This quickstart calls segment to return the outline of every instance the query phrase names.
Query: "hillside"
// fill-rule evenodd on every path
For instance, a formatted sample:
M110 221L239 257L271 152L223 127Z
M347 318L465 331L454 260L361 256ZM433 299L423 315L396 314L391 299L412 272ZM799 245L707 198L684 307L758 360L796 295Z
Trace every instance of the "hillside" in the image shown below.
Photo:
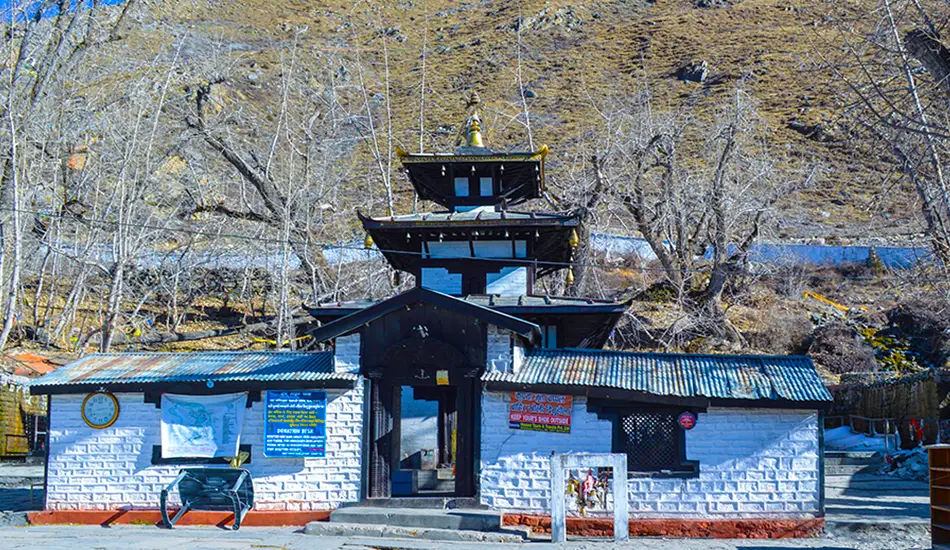
M797 0L744 0L740 2L711 2L708 8L686 0L594 2L581 5L565 1L394 2L381 9L368 4L330 1L317 8L308 2L156 2L128 29L127 40L149 56L180 45L183 61L206 62L209 55L217 56L219 69L250 104L241 107L272 113L278 104L280 79L297 28L297 63L339 63L356 85L353 65L359 45L365 80L372 94L385 94L384 55L388 57L395 142L407 150L419 149L419 100L423 45L427 53L424 145L429 150L451 148L469 89L480 92L489 143L497 148L527 149L527 131L512 119L523 109L517 83L519 15L525 19L521 34L522 73L535 145L546 143L552 148L551 171L556 185L560 170L570 166L579 144L593 139L600 107L648 90L654 108L680 111L697 118L709 118L739 83L753 95L770 127L772 147L823 168L819 185L781 204L787 222L773 238L794 239L825 238L887 242L915 240L920 231L910 190L890 187L891 173L873 154L862 153L849 142L842 120L845 88L825 65L836 56L836 28L826 17L827 4ZM678 80L677 71L690 62L707 61L710 75L703 84ZM408 200L404 183L401 198Z
M0 126L1 199L0 345L19 343L73 353L94 349L234 349L312 346L306 334L313 322L301 303L388 297L415 284L376 259L334 264L325 252L364 241L356 211L379 216L436 208L417 203L395 151L452 151L477 91L486 142L497 150L536 150L546 143L547 197L519 208L582 211L587 230L646 238L652 231L654 253L679 238L675 261L609 256L580 247L571 264L577 283L567 286L566 266L534 287L539 293L581 295L630 301L628 316L609 344L617 348L814 354L831 380L852 370L913 370L947 360L941 335L924 344L907 333L907 318L925 319L933 335L943 334L947 275L932 265L891 273L878 261L828 268L809 266L749 266L731 252L709 259L703 252L760 241L928 245L921 208L905 162L900 175L895 150L924 151L914 131L900 135L887 151L855 99L852 79L881 71L885 84L899 80L884 56L847 47L856 36L879 37L864 5L799 0L539 1L443 1L350 2L171 0L104 6L15 24L7 83L9 125ZM937 181L925 159L914 158L917 181ZM947 97L924 94L928 107L941 114ZM922 83L928 72L912 66Z

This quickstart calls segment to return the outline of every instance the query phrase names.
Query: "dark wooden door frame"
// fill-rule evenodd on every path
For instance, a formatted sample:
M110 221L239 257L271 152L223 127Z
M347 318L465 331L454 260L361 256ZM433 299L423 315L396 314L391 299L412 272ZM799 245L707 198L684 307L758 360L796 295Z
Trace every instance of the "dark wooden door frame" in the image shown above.
M367 401L370 408L366 413L369 417L369 429L365 494L368 499L391 498L392 472L399 467L398 445L400 440L401 410L401 396L402 386L425 386L436 385L434 375L428 379L420 378L392 369L370 369L370 397ZM459 369L452 368L449 375L449 386L454 386L457 392L458 424L456 439L456 476L455 497L475 497L479 448L478 431L481 387L479 380L480 368Z

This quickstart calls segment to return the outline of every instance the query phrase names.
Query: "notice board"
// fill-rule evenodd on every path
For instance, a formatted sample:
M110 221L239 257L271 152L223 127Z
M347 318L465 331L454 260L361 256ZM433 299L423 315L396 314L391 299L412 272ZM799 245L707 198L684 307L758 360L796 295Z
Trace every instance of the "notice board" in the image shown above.
M265 402L264 456L273 458L290 457L325 457L326 449L326 417L327 395L325 391L267 391Z
M571 424L572 396L556 395L527 392L510 392L509 413L509 429L561 433L570 433Z

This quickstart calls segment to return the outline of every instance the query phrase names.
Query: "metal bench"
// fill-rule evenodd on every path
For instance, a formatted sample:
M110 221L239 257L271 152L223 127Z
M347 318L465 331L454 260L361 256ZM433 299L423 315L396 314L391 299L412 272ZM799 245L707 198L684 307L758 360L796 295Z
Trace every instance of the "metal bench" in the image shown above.
M162 490L160 498L162 519L164 526L171 529L187 510L232 511L234 515L233 530L238 530L245 515L252 508L254 495L252 479L248 471L243 469L209 468L189 468L181 470L175 480ZM169 519L167 505L169 493L177 486L182 505L173 518Z

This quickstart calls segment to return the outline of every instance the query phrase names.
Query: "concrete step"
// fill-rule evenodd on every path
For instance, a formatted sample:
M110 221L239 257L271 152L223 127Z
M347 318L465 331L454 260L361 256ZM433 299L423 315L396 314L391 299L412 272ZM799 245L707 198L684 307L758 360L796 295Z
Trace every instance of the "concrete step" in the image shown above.
M44 476L6 476L0 475L0 487L5 488L10 488L37 487L42 488L44 481Z
M506 533L451 529L402 527L398 526L354 523L324 522L309 522L304 529L304 534L309 535L337 537L378 537L387 539L385 547L405 548L401 545L393 545L394 539L419 539L452 542L468 542L489 543L493 545L508 543L524 543L524 534L515 531Z
M478 499L470 497L434 496L415 496L413 497L396 497L381 499L371 499L365 503L355 503L343 506L347 508L358 507L410 509L451 510L486 510L487 506L482 505Z
M907 480L893 477L868 474L859 474L855 475L825 475L825 486L829 494L833 491L847 491L857 494L865 493L914 494L925 496L929 496L929 484L923 481Z
M502 525L502 514L490 511L474 510L450 510L381 508L364 506L338 508L330 513L330 523L362 524L435 529L486 531L499 531Z
M848 476L858 474L871 474L877 471L880 467L880 465L830 465L826 463L825 468L825 476Z
M455 481L454 477L442 479L439 478L439 470L418 470L417 476L418 490L433 491L445 493L452 493L455 489Z
M884 457L875 452L834 451L825 451L825 466L832 465L838 466L841 465L880 465L884 464Z

